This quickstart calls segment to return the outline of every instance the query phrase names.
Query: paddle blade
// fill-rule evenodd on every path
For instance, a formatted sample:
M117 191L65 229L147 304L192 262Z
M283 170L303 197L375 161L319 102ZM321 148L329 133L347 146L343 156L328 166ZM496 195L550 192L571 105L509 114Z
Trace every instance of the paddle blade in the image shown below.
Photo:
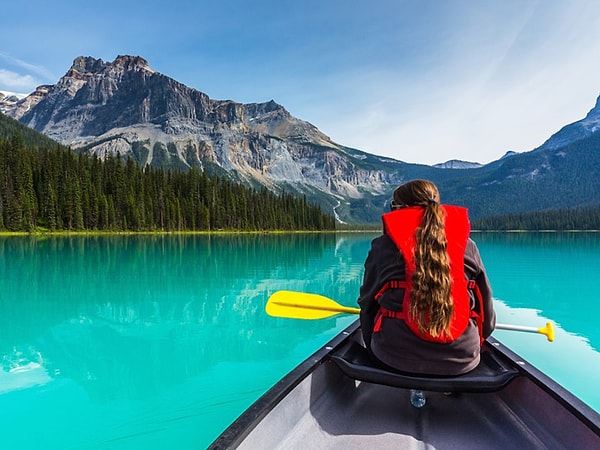
M340 313L359 313L361 309L345 307L330 299L321 295L290 291L278 291L270 296L266 305L266 311L268 315L275 317L279 317L299 319L320 319L330 317Z

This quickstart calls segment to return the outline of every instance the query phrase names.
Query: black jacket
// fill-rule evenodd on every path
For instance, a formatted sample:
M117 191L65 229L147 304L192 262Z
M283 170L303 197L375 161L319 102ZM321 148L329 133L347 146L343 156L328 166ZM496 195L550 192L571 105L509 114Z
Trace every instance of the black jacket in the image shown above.
M406 372L435 375L454 375L467 372L475 367L479 362L480 341L479 332L473 318L462 336L452 343L436 343L423 340L416 336L401 319L384 318L380 331L373 334L374 320L380 305L390 310L401 310L404 289L388 289L377 302L374 297L387 281L405 279L405 264L400 252L392 240L385 234L373 240L365 264L364 278L358 301L361 309L360 318L364 340L372 355L381 362L394 369ZM484 319L483 336L488 337L494 329L495 321L491 288L477 247L474 241L469 238L464 257L465 276L477 283L483 298ZM476 307L477 302L472 294L472 306Z

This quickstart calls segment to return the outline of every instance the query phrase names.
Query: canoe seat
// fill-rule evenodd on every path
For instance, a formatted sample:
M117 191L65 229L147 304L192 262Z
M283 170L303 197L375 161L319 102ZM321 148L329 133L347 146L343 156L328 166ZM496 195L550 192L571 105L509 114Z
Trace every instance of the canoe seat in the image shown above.
M471 371L463 375L446 377L432 376L424 376L413 374L391 372L378 366L370 357L365 347L353 340L329 356L329 357L346 376L361 381L395 387L428 391L447 392L492 392L500 390L519 374L518 369L501 359L491 351L482 349L481 360L478 366Z

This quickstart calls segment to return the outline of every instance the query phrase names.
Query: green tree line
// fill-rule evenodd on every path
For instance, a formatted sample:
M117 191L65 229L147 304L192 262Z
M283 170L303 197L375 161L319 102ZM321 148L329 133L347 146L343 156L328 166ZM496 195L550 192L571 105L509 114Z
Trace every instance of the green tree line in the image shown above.
M471 228L484 231L489 230L499 231L512 230L529 230L527 231L552 230L562 231L571 230L600 230L600 206L592 207L563 209L548 211L522 213L484 217L473 221Z
M209 177L204 172L194 168L187 171L168 170L148 167L142 168L130 159L124 160L119 156L108 156L104 159L77 153L45 139L32 142L28 136L17 132L8 137L0 132L0 231L85 231L90 230L132 231L299 230L327 230L335 228L335 219L307 200L289 193L276 194L263 188L259 190L219 177Z

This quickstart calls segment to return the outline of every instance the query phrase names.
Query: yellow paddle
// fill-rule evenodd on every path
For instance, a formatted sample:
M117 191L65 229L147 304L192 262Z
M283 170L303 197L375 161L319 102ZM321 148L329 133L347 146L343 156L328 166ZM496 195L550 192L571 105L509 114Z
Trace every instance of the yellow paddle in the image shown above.
M272 316L299 319L319 319L326 318L341 313L359 314L360 308L344 307L333 300L321 295L299 292L282 290L276 292L270 296L266 305L266 313Z
M353 307L345 307L333 300L324 296L316 294L282 290L276 292L271 295L266 304L266 311L269 316L299 319L320 319L330 317L342 313L356 314L360 313L360 309ZM551 322L547 322L545 327L532 327L516 325L496 324L496 329L519 331L537 333L545 335L550 343L554 341L554 328Z

